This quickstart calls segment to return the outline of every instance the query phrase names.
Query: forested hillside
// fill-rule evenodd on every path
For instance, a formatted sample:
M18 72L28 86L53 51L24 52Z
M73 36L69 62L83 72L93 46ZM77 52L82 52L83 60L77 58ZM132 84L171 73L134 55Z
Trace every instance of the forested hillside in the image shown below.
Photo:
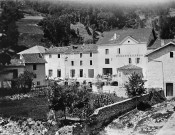
M174 27L174 17L169 15L170 8L175 8L175 3L171 2L172 3L168 3L153 5L134 5L130 6L126 5L122 5L112 4L114 5L107 4L87 3L83 3L56 1L48 1L28 0L24 0L26 8L31 8L36 11L41 13L45 16L44 20L40 22L40 26L43 28L45 40L46 39L50 41L57 46L63 46L71 44L95 43L104 31L108 31L114 29L122 29L133 28L133 29L149 27L154 28L158 33L158 37L163 38L172 38L175 34L171 31ZM84 36L81 32L85 30L89 34ZM76 26L76 29L72 29L71 25L72 26Z
M51 1L43 0L23 0L13 1L7 0L1 2L1 7L0 32L2 35L0 40L1 48L9 48L21 50L20 46L28 47L33 46L37 44L43 45L49 47L52 45L57 46L66 46L72 44L83 44L96 43L99 37L103 36L103 31L108 31L114 29L121 29L134 28L132 29L151 27L149 28L154 28L157 32L157 37L166 39L169 38L174 38L175 32L174 33L175 27L175 17L173 16L174 12L175 4L174 2L154 5L127 5L107 4L87 3L67 2L56 0ZM41 16L45 18L40 21L33 23L33 21L26 19L25 20L26 16Z

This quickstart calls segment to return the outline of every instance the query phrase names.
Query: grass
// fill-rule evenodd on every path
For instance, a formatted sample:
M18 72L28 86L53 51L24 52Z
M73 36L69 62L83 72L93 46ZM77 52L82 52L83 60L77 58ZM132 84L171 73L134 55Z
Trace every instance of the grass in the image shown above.
M47 114L49 111L47 98L45 97L29 97L31 98L26 98L19 100L0 100L0 116L7 117L12 117L23 118L23 117L27 118L31 118L35 120L39 120L46 121L47 119ZM99 98L103 99L105 97L110 97L108 98L112 100L111 101L115 102L123 100L123 98L120 98L111 94L107 95L109 94L93 94L93 92L90 99L93 100L97 100L95 99ZM79 113L83 110L79 109L81 110L74 109L74 113L66 115L69 117L79 117L81 113ZM60 111L59 110L56 114L57 117L60 118L64 117L64 113ZM108 102L104 104L108 104L112 102ZM89 113L91 113L94 111L92 110L93 111ZM103 101L106 102L106 100ZM96 109L95 107L94 109Z
M42 97L31 97L33 98L29 98L18 100L13 101L9 100L8 101L6 100L0 101L0 115L4 116L5 117L14 117L12 116L19 118L25 117L30 118L37 120L46 120L47 116L46 116L48 111L49 111L48 107L48 103L46 98Z

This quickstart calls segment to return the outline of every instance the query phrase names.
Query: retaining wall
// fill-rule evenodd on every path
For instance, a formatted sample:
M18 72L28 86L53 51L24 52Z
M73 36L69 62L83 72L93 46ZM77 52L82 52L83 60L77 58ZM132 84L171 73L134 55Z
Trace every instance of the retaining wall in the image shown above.
M142 101L149 101L150 97L150 94L148 94L138 97L132 98L125 100L123 100L123 101L112 104L96 109L93 114L92 114L90 118L92 122L99 123L104 123L110 119L114 117L120 116L121 115L136 108L136 104L137 104Z

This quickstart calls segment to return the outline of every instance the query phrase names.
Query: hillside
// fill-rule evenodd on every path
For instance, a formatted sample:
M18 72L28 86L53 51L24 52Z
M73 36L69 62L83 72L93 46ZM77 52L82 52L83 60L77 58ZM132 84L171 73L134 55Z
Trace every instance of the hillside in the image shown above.
M36 25L44 18L42 16L36 15L38 16L33 16L25 14L24 17L25 18L20 19L17 23L19 33L20 33L18 41L18 45L23 46L25 46L29 48L36 45L44 45L43 41L42 43L41 41L43 37L44 34L43 31L40 26Z

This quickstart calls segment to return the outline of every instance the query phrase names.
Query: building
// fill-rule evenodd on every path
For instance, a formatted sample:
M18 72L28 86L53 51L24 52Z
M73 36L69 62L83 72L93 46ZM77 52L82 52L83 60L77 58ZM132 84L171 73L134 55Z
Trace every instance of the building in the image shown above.
M47 50L48 49L42 46L36 46L38 45L34 46L30 48L18 53L20 55L20 59L24 61L25 65L25 70L27 70L31 72L35 73L35 77L33 81L35 85L35 86L40 85L46 85L46 79L45 68L46 60L44 59L44 55Z
M175 83L175 54L175 42L172 40L162 40L158 39L153 45L153 47L157 46L157 48L148 52L148 54L146 54L147 59L148 57L147 70L147 78L146 87L151 88L159 88L164 89L165 94L167 97L171 96L175 96L175 89L174 91Z
M11 62L11 64L3 66L4 65L0 65L0 88L11 88L11 81L16 78L21 74L24 73L25 67L25 65L22 60L16 59L12 59Z
M143 75L145 78L146 74L146 68L147 58L145 58L145 54L147 53L147 47L151 42L152 39L154 39L153 33L152 29L146 28L141 28L139 29L135 29L119 30L107 32L105 32L103 38L99 39L98 43L97 41L98 47L98 71L100 75L113 75L118 76L118 68L131 64L141 68L143 69Z
M37 46L34 46L30 48L25 50L18 53L19 55L24 54L43 54L47 51L47 47L46 49L45 47L36 45Z
M25 70L27 70L34 73L35 75L34 79L33 80L33 84L34 82L35 86L42 85L46 85L46 81L45 68L45 64L46 62L42 54L37 54L37 53L35 54L23 54L21 55L21 59L24 61L25 65Z
M97 46L93 44L89 44L87 45L73 45L65 47L54 47L49 49L45 54L45 58L47 62L46 65L46 75L51 78L54 79L65 79L69 78L71 79L75 79L81 82L82 82L85 80L91 82L94 80L98 73L98 67L97 69L98 64L97 55L98 55Z
M64 79L66 78L75 79L82 82L84 80L93 82L99 74L101 76L107 75L118 76L118 68L120 69L121 67L132 64L139 68L143 70L143 75L145 78L146 70L147 58L144 57L147 52L147 48L151 42L154 37L152 29L146 28L135 29L119 30L107 32L104 33L102 38L100 38L97 44L78 45L72 45L65 47L53 47L48 49L44 55L45 60L47 61L46 66L46 76L52 79Z

